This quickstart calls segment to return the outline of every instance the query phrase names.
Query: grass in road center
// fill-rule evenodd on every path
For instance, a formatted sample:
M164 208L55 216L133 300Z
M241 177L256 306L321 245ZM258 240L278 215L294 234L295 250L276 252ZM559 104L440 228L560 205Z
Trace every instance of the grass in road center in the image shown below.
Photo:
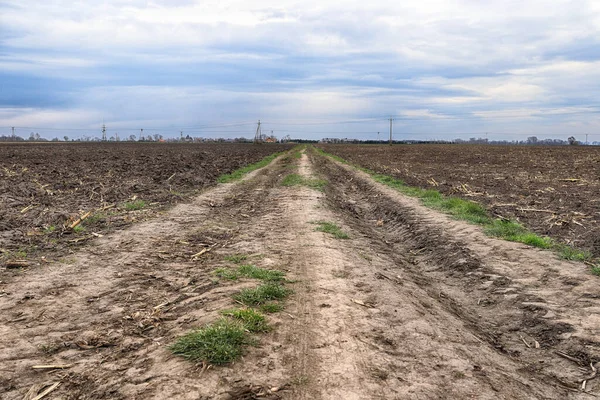
M295 173L291 173L286 176L282 181L281 185L289 187L292 186L304 186L321 191L323 191L323 189L327 183L327 181L322 179L314 178L307 178Z
M271 330L265 315L250 307L258 307L263 313L273 313L281 311L283 307L280 301L284 300L292 291L282 285L285 280L285 273L281 271L260 268L252 264L240 265L236 268L220 268L214 271L220 277L233 280L243 277L261 280L264 283L255 288L244 289L233 296L234 300L243 304L245 308L222 311L223 316L215 322L204 327L193 331L179 338L170 348L173 353L194 362L202 362L218 365L230 363L242 355L246 346L257 343L251 334L265 333ZM232 256L226 256L226 261L239 264L246 260L249 256L237 254Z
M317 221L312 223L319 225L315 230L333 235L336 239L349 239L349 235L342 231L341 228L334 223L326 221Z
M234 280L244 277L267 281L283 281L285 274L281 271L265 269L248 264L249 265L240 265L237 269L225 268L219 268L214 271L217 276L225 279Z

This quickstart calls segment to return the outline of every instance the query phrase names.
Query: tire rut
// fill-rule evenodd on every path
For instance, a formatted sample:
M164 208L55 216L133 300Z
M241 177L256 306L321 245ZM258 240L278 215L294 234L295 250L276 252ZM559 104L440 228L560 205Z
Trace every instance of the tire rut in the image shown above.
M465 329L502 356L498 361L515 362L516 380L538 382L528 389L535 389L530 395L537 398L584 398L590 395L577 393L582 373L578 367L589 368L589 363L598 361L598 346L588 339L590 334L581 318L587 310L579 308L577 318L568 318L570 310L553 307L559 290L569 297L564 303L573 303L582 293L564 293L562 279L553 279L559 287L541 291L540 284L550 282L535 282L535 268L541 276L549 264L553 267L565 267L565 263L554 259L553 255L513 244L482 237L474 228L438 215L384 186L376 183L368 176L324 157L312 154L318 171L333 183L326 187L331 208L343 210L344 221L354 229L369 238L370 245L393 260L396 265L392 271L413 282L433 302L462 321ZM507 263L515 264L515 259L532 263L524 273L530 275L526 280L508 273ZM557 350L574 356L578 364L556 355ZM519 396L517 392L508 397L527 398L524 390ZM585 339L576 337L573 332L579 332ZM583 286L583 294L588 293L589 287Z

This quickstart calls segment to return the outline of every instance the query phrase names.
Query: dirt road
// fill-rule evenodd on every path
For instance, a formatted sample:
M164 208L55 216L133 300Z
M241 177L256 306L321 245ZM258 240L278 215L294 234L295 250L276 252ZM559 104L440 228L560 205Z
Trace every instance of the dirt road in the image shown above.
M1 399L30 399L55 386L45 399L257 399L588 399L600 391L593 374L600 355L597 339L600 328L598 280L589 274L585 266L558 260L552 253L485 237L477 228L439 214L371 180L368 176L309 151L300 157L284 156L238 183L221 185L202 194L189 204L179 205L154 220L102 237L84 249L59 260L25 270L3 270L0 276L0 393ZM230 296L253 283L248 280L228 281L217 279L212 271L228 264L224 257L241 253L254 265L285 271L294 291L282 312L267 316L275 329L267 334L238 361L228 366L205 369L171 354L167 346L192 329L217 320L221 311L236 305ZM329 182L323 192L303 185L281 186L282 180L291 172L307 178L315 175ZM344 240L316 230L316 221L336 223L350 237ZM64 366L60 368L32 369L40 365ZM196 259L191 256L204 249L208 250Z

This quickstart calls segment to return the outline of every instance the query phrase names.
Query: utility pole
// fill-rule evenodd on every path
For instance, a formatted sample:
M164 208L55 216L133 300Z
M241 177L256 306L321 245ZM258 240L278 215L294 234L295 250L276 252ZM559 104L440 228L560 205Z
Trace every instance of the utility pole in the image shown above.
M380 142L380 132L377 132L377 141Z
M102 141L107 141L106 132L106 127L104 123L103 122L102 131Z
M182 143L183 139L183 131L180 131L180 140Z
M12 138L14 141L15 137L15 127L12 127Z
M140 129L140 139L138 140L142 141L144 140L143 133L143 129L144 128Z
M393 119L391 116L389 120L390 124L390 130L389 145L392 146L392 141L393 141L392 137L393 131Z
M588 145L588 134L587 133L585 134L586 138L586 145Z
M254 141L255 144L263 142L262 141L261 123L259 119L258 122L258 123Z

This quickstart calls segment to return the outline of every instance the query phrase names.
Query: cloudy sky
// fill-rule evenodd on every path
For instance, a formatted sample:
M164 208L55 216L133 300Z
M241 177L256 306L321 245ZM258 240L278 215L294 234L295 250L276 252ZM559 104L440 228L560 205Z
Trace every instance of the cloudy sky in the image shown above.
M389 131L388 117L394 116L394 133L399 138L451 138L489 135L490 139L575 136L600 141L600 2L596 0L563 1L459 0L356 1L232 0L207 1L179 0L34 1L30 0L0 0L0 134L9 133L13 125L23 137L34 131L48 137L99 135L104 120L110 135L118 131L121 137L140 131L178 137L180 131L197 136L252 137L257 119L277 136L375 138Z

